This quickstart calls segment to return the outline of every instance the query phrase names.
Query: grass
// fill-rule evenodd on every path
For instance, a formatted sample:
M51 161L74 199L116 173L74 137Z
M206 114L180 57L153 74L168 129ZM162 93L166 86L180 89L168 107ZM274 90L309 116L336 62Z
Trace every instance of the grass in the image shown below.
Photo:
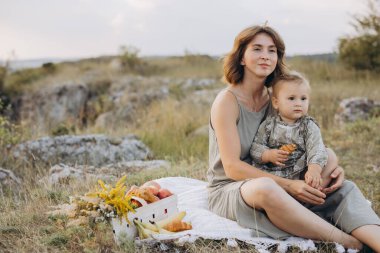
M69 185L51 186L40 183L39 179L46 175L49 168L35 164L22 164L2 156L0 162L2 167L10 169L23 178L23 185L19 189L7 190L0 193L0 252L157 252L159 245L147 245L139 247L130 242L122 245L115 245L110 225L102 223L73 228L67 227L67 217L50 217L45 214L49 206L68 202L71 195L82 195L94 188L96 182L90 180L83 182L72 181ZM375 73L353 71L345 69L335 62L326 62L300 58L293 58L288 62L292 67L306 74L311 80L312 98L310 114L320 122L325 143L336 152L346 173L346 177L355 182L371 202L376 213L380 215L380 135L378 134L379 118L375 118L339 126L334 122L334 114L341 99L354 96L363 96L380 101L379 75ZM115 125L106 129L96 129L91 124L75 129L69 124L63 125L61 129L56 129L57 133L66 132L77 134L100 133L112 136L123 136L130 133L138 135L152 150L156 159L167 159L173 164L170 169L128 174L127 185L139 185L148 180L170 176L183 176L205 180L208 163L208 136L193 136L193 131L207 124L209 119L209 105L195 102L191 97L191 91L184 91L174 80L169 89L170 95L167 99L153 102L137 111L135 120L128 124ZM112 70L107 59L82 61L77 63L56 64L54 74L42 74L36 79L13 84L15 93L22 91L32 92L52 84L64 82L68 80L86 80L95 99L91 102L95 110L93 117L113 107L107 103L105 92L109 91L118 79L136 77L134 74ZM221 62L210 57L189 54L183 57L144 59L151 68L145 79L136 79L129 84L132 91L144 91L161 83L155 81L163 77L175 80L179 78L221 78ZM224 241L200 240L193 244L186 244L181 247L168 244L172 252L236 252L257 252L252 246L239 242L239 248L230 249ZM48 135L52 132L33 132L28 123L18 124L17 134L24 140ZM318 252L334 252L334 247L330 244L323 243L318 245ZM211 88L223 88L222 84L218 82ZM292 248L287 252L300 252L298 248ZM10 85L9 78L4 84Z

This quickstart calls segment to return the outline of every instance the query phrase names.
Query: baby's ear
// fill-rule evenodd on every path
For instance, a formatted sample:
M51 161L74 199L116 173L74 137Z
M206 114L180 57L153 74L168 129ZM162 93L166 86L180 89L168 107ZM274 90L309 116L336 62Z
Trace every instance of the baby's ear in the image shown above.
M274 109L278 110L278 99L276 97L272 96L271 101L272 99L272 105Z

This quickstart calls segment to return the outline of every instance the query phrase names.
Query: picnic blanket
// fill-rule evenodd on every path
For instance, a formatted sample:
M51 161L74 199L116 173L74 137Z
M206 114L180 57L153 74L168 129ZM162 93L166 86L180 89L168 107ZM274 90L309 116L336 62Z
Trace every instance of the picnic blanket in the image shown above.
M172 234L159 234L152 236L157 240L165 240L176 239L179 243L194 242L199 238L219 240L223 239L227 239L227 245L234 247L238 246L236 239L254 245L257 250L261 253L270 252L269 249L276 245L279 252L286 252L289 246L298 246L302 251L311 250L317 250L316 246L314 241L297 237L291 237L286 240L275 240L270 238L254 237L251 229L243 228L234 221L219 216L208 210L207 195L208 197L207 182L185 177L167 177L155 180L164 188L166 188L178 195L178 210L187 212L184 221L188 221L192 223L193 229ZM335 244L337 252L345 252L344 247L336 242ZM349 252L358 252L353 250L349 250Z

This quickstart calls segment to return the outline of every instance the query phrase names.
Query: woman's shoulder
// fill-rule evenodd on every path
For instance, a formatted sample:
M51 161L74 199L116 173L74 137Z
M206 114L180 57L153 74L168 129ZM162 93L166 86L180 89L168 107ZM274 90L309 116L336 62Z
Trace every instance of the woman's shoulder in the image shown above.
M237 106L238 105L238 101L236 97L232 91L227 88L224 88L218 93L213 103L212 107L217 106L217 107L221 107L235 105Z
M235 121L238 119L239 115L239 106L237 100L237 99L234 94L227 89L223 89L223 90L219 92L214 101L211 107L211 121L214 121L214 119L218 119L229 120L227 121L234 119Z

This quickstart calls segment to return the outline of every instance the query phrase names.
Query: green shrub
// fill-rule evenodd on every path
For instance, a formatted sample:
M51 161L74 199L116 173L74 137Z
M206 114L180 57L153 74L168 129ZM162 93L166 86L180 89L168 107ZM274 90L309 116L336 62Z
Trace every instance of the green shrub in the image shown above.
M70 238L66 235L62 233L58 232L49 237L47 241L47 245L52 246L54 246L60 248L64 246L68 243Z
M4 84L4 90L9 94L14 95L21 94L25 91L25 87L29 84L38 80L39 80L48 75L52 75L56 72L56 68L54 65L48 64L43 67L37 68L32 68L20 70L11 73L7 75Z
M68 135L72 133L75 134L76 130L76 126L72 124L66 123L62 123L58 125L50 130L51 131L51 135L56 136Z
M45 72L49 73L53 73L55 72L57 68L55 64L51 62L46 62L48 63L44 63L42 66L42 68Z
M3 91L5 79L7 72L7 68L2 66L0 66L0 94Z
M4 116L0 115L0 149L1 151L7 148L8 145L13 145L20 141L21 136L19 127L12 123ZM0 110L1 112L3 107L2 102L0 98Z
M125 72L129 72L141 74L144 74L145 68L147 68L147 63L140 58L138 54L139 54L139 50L135 47L131 46L122 46L120 50L121 51L120 58L122 67Z
M346 36L339 39L339 57L341 61L347 65L356 69L369 70L373 70L380 69L380 15L379 0L369 0L368 3L369 10L367 16L355 16L353 25L356 30L357 34L356 36Z

